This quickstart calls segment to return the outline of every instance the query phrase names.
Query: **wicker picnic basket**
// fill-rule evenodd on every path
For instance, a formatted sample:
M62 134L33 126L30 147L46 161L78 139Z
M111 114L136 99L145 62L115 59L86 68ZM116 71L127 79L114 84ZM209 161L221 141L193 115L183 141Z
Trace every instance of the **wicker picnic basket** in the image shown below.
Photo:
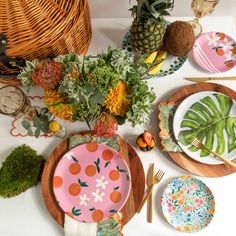
M31 60L36 58L41 59L69 53L71 50L79 54L86 54L91 38L91 26L90 13L88 4L88 0L7 0L0 0L0 32L7 36L7 46L5 52L6 55ZM4 65L0 63L0 73L10 74L15 71L8 68ZM0 82L6 82L6 80L0 78Z

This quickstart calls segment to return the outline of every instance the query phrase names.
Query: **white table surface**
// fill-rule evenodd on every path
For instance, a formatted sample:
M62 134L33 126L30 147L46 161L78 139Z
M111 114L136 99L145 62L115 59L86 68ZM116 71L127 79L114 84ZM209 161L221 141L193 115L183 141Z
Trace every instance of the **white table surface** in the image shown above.
M0 236L63 236L63 230L53 219L48 212L44 204L39 185L14 198L6 199L0 199ZM167 155L163 153L156 147L152 152L144 153L136 149L142 161L145 170L147 170L149 163L154 161L156 169L160 168L166 172L162 182L154 189L154 216L152 224L146 223L146 207L144 207L141 213L134 216L132 220L126 225L123 231L124 235L129 236L152 236L156 235L165 236L185 235L177 231L165 222L162 215L160 207L160 197L166 184L174 177L189 174L169 159ZM236 175L233 174L229 176L220 178L207 178L199 177L212 189L216 202L216 210L214 218L208 227L195 234L201 236L220 236L225 235L230 236L235 234L235 219L236 205L235 201L236 197ZM186 76L208 76L212 75L201 70L189 59L179 71L170 76L149 80L148 84L154 88L157 98L154 103L154 111L152 114L151 121L154 134L157 138L157 131L156 106L159 101L165 100L181 87L192 84L182 78ZM123 37L131 23L131 19L120 19L92 19L93 33L89 53L94 54L106 49L108 45L115 47L119 47ZM29 145L47 158L51 152L61 140L57 138L41 138L37 139L28 137L25 138L13 137L9 134L11 120L8 117L0 115L0 164L12 149L19 145L24 143ZM232 17L212 17L202 19L202 24L205 32L210 31L221 31L233 36L235 35L235 27ZM128 124L119 127L118 133L127 140L130 144L134 145L135 138L147 127L143 126L133 128ZM77 122L69 125L67 125L69 132L79 132L87 129L86 124ZM224 81L219 83L236 90L236 82ZM33 88L31 94L43 95L42 89L37 88ZM223 74L225 76L236 75L236 68ZM187 18L179 18L177 19L187 20Z

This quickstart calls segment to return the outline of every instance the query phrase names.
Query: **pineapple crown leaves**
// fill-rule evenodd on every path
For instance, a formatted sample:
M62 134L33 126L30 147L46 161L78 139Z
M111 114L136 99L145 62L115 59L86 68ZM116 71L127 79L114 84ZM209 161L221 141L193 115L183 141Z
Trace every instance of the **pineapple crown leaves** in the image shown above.
M137 6L135 6L131 9L132 13L132 17L133 16L137 17L138 21L140 19L144 19L151 20L149 19L158 20L161 16L170 15L169 11L170 11L173 9L174 5L174 0L138 0Z

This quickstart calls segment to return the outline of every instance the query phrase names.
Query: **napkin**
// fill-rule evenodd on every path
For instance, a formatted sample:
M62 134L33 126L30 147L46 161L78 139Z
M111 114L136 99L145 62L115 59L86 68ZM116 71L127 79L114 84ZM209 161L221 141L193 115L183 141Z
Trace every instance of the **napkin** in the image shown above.
M174 114L177 108L177 104L176 104L173 102L168 103L166 102L161 102L160 104L159 102L158 109L159 127L160 129L159 136L161 140L161 150L167 152L182 152L182 150L177 143L174 136L173 131L173 126L172 128Z
M66 214L65 213L64 228L65 236L122 236L121 229L122 231L123 226L121 222L123 216L119 211L118 213L110 217L110 219L101 222L97 224L98 223L85 223L77 221Z
M97 223L85 223L77 221L72 218L66 214L65 213L64 228L65 236L96 236L97 234Z

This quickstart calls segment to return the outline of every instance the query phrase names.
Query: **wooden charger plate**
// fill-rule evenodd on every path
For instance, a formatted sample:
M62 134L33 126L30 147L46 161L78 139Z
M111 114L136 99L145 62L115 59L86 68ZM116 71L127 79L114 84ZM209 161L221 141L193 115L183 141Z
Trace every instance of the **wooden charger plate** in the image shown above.
M229 175L235 172L236 168L232 168L225 164L215 165L208 165L194 160L188 156L184 153L180 152L167 152L172 160L178 164L179 166L193 174L200 176L209 177L220 177ZM230 97L236 101L236 92L227 87L218 84L210 83L202 82L204 83L199 83L191 85L184 87L179 90L172 96L170 98L166 103L173 103L178 106L184 99L193 94L198 92L207 91L212 91L219 92L226 95ZM236 159L234 159L233 162L236 163Z
M132 182L130 194L128 199L121 211L124 215L122 223L125 224L135 215L140 205L143 198L145 186L145 176L143 167L140 159L136 152L124 139L120 138L119 144L120 146L120 151L119 151L124 158L128 165L130 169ZM69 149L69 140L67 139L57 146L49 157L44 168L42 176L41 190L45 204L48 210L51 215L59 225L64 226L64 213L57 203L53 193L52 181L55 168L62 157ZM82 135L93 134L90 132L83 132Z

